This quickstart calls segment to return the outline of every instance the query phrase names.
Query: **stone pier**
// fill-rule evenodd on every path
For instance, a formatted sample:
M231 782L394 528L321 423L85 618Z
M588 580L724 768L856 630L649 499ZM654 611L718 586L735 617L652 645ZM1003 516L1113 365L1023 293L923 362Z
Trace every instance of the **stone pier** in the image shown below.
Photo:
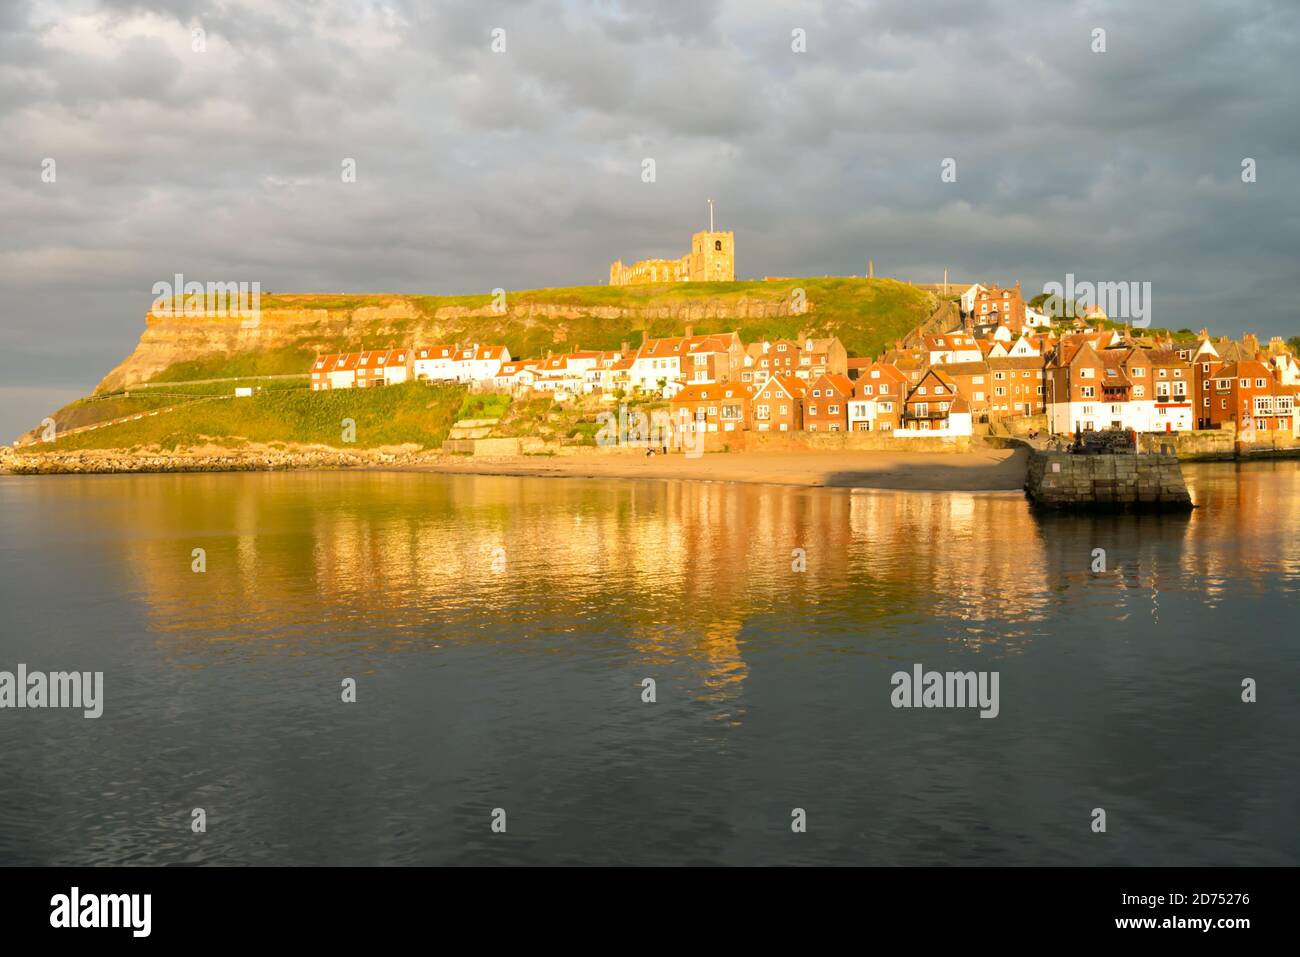
M1026 492L1034 506L1059 510L1117 510L1186 511L1194 508L1176 455L1149 453L1131 454L1074 454L1036 451L1031 452L1025 487Z

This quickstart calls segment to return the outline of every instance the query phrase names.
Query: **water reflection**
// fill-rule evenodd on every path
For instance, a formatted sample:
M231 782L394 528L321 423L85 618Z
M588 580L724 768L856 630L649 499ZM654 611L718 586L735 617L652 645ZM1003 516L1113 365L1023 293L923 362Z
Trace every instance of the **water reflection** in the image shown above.
M910 493L661 482L596 482L387 473L35 478L0 481L0 583L8 618L0 643L5 662L105 670L109 706L96 723L33 712L0 723L0 863L115 863L773 862L1284 863L1294 860L1295 724L1300 651L1294 639L1300 577L1300 468L1282 464L1187 468L1197 510L1188 516L1036 516L1018 494ZM914 662L1000 670L1004 697L998 720L890 709L889 673ZM1099 843L1075 817L1093 801L1116 808L1125 826ZM503 805L518 815L518 840L488 842L483 809ZM208 805L221 820L200 847L187 840L185 808ZM788 842L789 807L812 806L818 823L800 843ZM1255 711L1236 700L1242 675L1263 678ZM339 706L342 675L359 678L360 704ZM641 703L643 678L658 681L658 703ZM192 549L206 549L207 573L191 572ZM1105 549L1106 570L1093 572L1094 550Z

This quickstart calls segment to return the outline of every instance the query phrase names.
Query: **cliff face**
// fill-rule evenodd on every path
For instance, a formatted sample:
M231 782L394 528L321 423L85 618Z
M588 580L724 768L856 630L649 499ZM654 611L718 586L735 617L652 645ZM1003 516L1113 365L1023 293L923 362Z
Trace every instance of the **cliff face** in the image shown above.
M736 329L744 339L838 335L852 354L872 354L931 316L937 304L932 295L890 280L808 279L783 282L546 290L507 294L504 311L495 310L491 297L263 295L259 319L147 316L145 330L132 354L104 377L94 392L111 392L160 378L174 381L249 375L306 373L315 354L405 345L468 342L504 343L515 357L529 358L576 348L613 350L628 341L635 348L643 336L681 335L689 323L697 334Z
M287 351L303 353L308 359L318 351L328 351L330 343L343 339L401 338L400 328L419 316L409 302L393 301L359 308L263 308L256 323L236 317L204 318L168 317L163 319L147 313L144 331L133 352L105 376L95 389L95 394L123 389L152 379L178 364ZM300 368L282 368L283 372L308 371L300 360Z

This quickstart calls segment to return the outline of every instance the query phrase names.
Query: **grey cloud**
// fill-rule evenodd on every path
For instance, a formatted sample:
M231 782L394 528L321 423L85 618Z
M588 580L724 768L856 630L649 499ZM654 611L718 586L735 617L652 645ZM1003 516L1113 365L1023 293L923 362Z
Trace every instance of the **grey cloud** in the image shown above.
M869 256L880 274L925 281L950 273L1037 285L1064 275L1153 281L1160 324L1295 335L1289 300L1300 221L1294 97L1300 12L1289 2L1156 4L999 2L617 3L589 0L352 3L106 2L0 5L0 346L0 388L86 388L132 347L154 282L180 270L193 277L259 279L267 289L460 292L602 281L610 259L681 253L713 196L722 223L736 231L740 275L861 273ZM86 13L102 16L103 41L86 52L54 47L52 35ZM208 53L187 51L192 24L208 31ZM1241 157L1259 159L1259 183L1240 182ZM357 159L359 183L340 183L342 157ZM1108 29L1108 53L1089 51L1092 27ZM488 49L492 27L508 29L508 53ZM790 29L808 30L808 53L790 52ZM40 182L40 160L58 160L58 184ZM958 182L940 183L939 162L957 159ZM641 183L640 160L655 157L659 181Z

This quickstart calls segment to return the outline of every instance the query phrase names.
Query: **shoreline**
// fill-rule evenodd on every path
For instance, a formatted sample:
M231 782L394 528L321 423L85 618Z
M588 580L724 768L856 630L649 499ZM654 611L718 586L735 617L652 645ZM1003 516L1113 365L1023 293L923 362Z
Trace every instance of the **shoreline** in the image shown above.
M942 492L1023 492L1028 460L1027 449L983 449L959 453L888 451L824 452L746 452L712 453L691 460L676 454L649 456L639 453L613 456L579 455L465 459L402 465L397 470L450 474L520 477L637 480L673 480L778 485L789 487L863 489Z
M1027 449L978 448L966 452L856 451L737 451L686 458L679 454L647 456L639 451L609 453L580 451L542 456L469 457L403 449L343 451L332 449L249 449L201 449L183 453L126 454L104 450L9 455L0 460L0 474L29 475L56 474L161 474L252 471L296 471L331 469L427 472L437 474L551 478L709 481L790 486L944 492L1022 492L1027 468Z

